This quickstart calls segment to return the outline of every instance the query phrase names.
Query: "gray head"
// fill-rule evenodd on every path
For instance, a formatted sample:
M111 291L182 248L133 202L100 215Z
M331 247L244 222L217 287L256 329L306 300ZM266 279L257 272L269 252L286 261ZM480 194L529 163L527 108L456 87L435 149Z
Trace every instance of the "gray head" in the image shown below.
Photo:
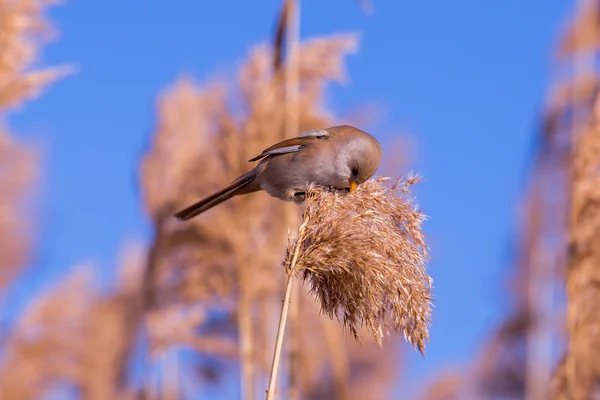
M337 169L340 174L343 178L348 180L351 191L355 189L357 185L362 184L374 175L378 168L382 157L382 150L380 145L376 139L371 135L352 126L344 125L326 129L331 136L345 143L341 148L336 159Z

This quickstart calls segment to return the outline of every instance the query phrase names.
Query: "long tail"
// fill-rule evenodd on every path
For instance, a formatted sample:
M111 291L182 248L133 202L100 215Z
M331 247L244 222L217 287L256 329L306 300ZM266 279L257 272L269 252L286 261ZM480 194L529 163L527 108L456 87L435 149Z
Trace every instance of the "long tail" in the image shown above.
M256 189L247 188L248 185L253 182L256 176L253 170L236 179L234 182L225 188L175 213L174 216L180 220L188 220L206 211L231 198L235 196L256 191Z

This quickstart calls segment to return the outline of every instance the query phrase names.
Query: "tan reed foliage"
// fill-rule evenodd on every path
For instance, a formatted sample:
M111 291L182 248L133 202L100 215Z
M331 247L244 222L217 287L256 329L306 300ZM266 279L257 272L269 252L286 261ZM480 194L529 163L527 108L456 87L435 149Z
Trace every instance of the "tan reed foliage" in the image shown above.
M458 369L449 369L444 371L443 371L436 377L434 381L429 384L422 396L419 396L420 400L460 400L466 398L461 394L465 379L464 374L458 371Z
M555 369L550 398L548 376L548 357L538 357L545 346L547 352L552 346L552 335L563 335L556 327L560 320L548 295L552 291L551 278L562 281L566 272L575 272L564 265L565 253L572 251L573 247L566 251L561 246L543 247L565 237L564 229L569 200L568 190L571 185L569 170L577 165L571 154L572 142L588 119L589 111L596 99L599 82L594 65L595 54L598 47L599 1L575 1L576 13L559 42L556 53L559 71L566 60L564 74L556 74L561 78L552 85L545 108L540 135L540 144L528 184L529 190L517 251L514 298L515 310L489 339L474 365L476 376L474 380L476 394L482 398L572 399L579 398L569 389L565 356ZM574 337L570 340L575 348L581 347L588 339L582 340L584 334L592 332L590 327L572 321L568 324L579 332L580 345ZM583 301L585 291L570 288L572 295ZM579 309L576 313L580 316L592 312ZM586 373L578 376L586 381ZM575 306L570 306L571 311L577 310ZM575 376L572 369L569 376ZM593 146L586 149L593 151Z
M266 398L273 399L276 391L277 381L293 283L296 276L302 274L303 281L308 282L324 313L330 318L341 320L344 327L360 342L359 328L366 327L381 348L383 337L393 330L397 333L402 331L406 340L423 354L431 318L432 280L425 272L425 263L428 258L427 249L420 226L425 216L414 207L409 196L410 188L418 179L411 177L404 181L399 180L390 188L382 184L387 178L372 179L363 184L350 195L309 185L307 189L306 209L297 237L289 237L284 264L288 278L280 317Z
M37 59L41 43L50 29L44 17L45 8L52 2L36 0L0 0L0 188L0 265L0 289L10 281L27 260L30 238L28 234L32 215L27 212L31 207L29 200L36 176L35 165L37 154L33 147L21 144L11 137L8 130L3 126L1 119L10 108L18 106L37 95L43 88L66 72L64 67L52 68L30 71L31 66Z
M552 265L545 262L540 255L544 239L544 220L549 210L549 205L545 203L544 181L549 172L545 158L536 164L519 215L519 233L515 250L515 272L510 281L511 285L505 288L511 296L512 311L494 330L484 344L472 364L474 371L472 380L464 383L474 386L469 389L484 398L495 397L517 399L527 397L539 398L548 386L548 376L539 378L544 373L550 370L551 365L543 364L545 359L538 359L534 347L544 345L543 340L545 326L548 322L541 306L546 296L536 287L547 282L547 274L551 274Z
M556 56L560 58L568 58L575 52L588 52L597 49L600 44L600 41L596 33L600 27L600 4L597 0L585 1L578 0L576 3L580 4L580 10L569 23L564 31L556 49Z
M598 243L600 235L600 207L598 207L600 196L600 180L597 170L597 166L600 159L600 100L597 99L592 116L586 128L575 138L572 156L572 172L569 238L570 248L566 281L567 293L567 321L568 341L564 361L564 367L556 370L555 381L565 383L554 387L561 388L566 392L554 392L553 398L558 399L569 398L577 400L591 398L592 392L600 379L600 324L600 316L597 305L600 301L600 254Z
M528 399L526 386L528 377L527 370L527 334L531 320L530 316L521 310L517 309L493 332L476 355L474 360L466 367L460 367L460 373L456 370L450 370L440 373L433 381L424 383L422 391L422 399L493 399L499 398L506 399ZM548 382L544 383L548 386Z
M0 127L0 188L0 248L0 290L6 286L25 264L29 256L29 251L31 240L29 232L32 214L28 213L31 207L30 197L35 181L36 153L33 148L28 148L11 137L7 131Z
M199 327L207 322L206 310L201 309L197 306L191 307L182 307L179 305L172 305L172 306L151 312L147 318L148 329L150 334L152 354L156 356L173 346L184 346L195 349L199 352L209 355L223 356L235 359L238 353L238 348L236 343L232 339L218 335L208 335L198 336L195 331Z
M497 397L509 399L517 399L524 398L526 394L527 366L527 335L530 329L531 318L528 313L517 310L493 332L478 354L473 364L473 377L469 383L473 386L469 388L478 396L485 398L493 398Z
M374 341L359 343L351 335L343 335L347 360L348 378L345 382L333 380L335 385L327 385L335 388L337 393L343 393L341 386L346 385L347 400L358 400L367 398L382 399L393 397L390 392L395 384L400 380L403 372L402 365L402 355L399 350L401 342L392 336L382 338L384 350ZM362 328L360 334L368 335L368 328ZM341 363L342 358L337 356L332 363ZM329 341L331 343L338 339L332 335ZM325 318L320 318L326 322L336 322ZM343 329L340 324L336 323L338 328ZM345 398L338 395L338 399L342 400ZM315 396L313 399L324 398ZM335 379L335 375L331 378Z
M517 309L492 337L482 357L487 361L479 363L483 395L539 399L549 398L550 360L543 355L552 349L552 338L561 334L557 327L557 312L552 293L557 280L562 281L566 270L565 256L571 249L550 245L559 239L566 242L565 222L569 207L570 170L573 166L571 152L573 140L587 121L598 90L598 78L595 71L593 54L598 42L599 2L595 0L575 2L576 12L574 18L558 45L557 55L560 62L568 61L567 73L554 83L549 94L540 136L541 141L529 184L530 196L527 201L517 263L515 302ZM554 391L565 393L564 360L554 373Z
M388 398L388 390L398 379L400 373L401 361L400 341L390 337L383 339L385 351L381 349L375 341L357 342L352 336L345 334L343 327L336 321L321 316L319 305L303 284L300 288L298 324L288 326L290 337L293 329L297 329L296 335L299 347L298 356L292 361L296 363L296 381L299 398L308 400L329 399L347 400L371 398L378 399ZM272 361L272 350L274 338L273 333L271 336L261 335L257 347L265 347L269 350L261 362L263 369L268 369ZM274 315L282 308L278 298L270 302L270 312ZM272 325L261 328L274 333ZM368 335L367 328L361 328L360 334ZM281 392L280 396L287 398L287 393Z
M17 400L43 397L58 387L70 386L78 390L82 398L90 400L101 400L117 398L125 399L128 394L128 382L126 372L122 367L124 358L128 361L132 348L128 347L127 335L130 334L129 318L131 311L140 295L140 275L142 260L139 249L127 246L119 271L127 273L121 275L117 286L108 293L100 293L94 288L92 270L84 266L77 267L60 283L37 296L34 301L21 315L3 343L4 356L0 365L0 398Z
M572 397L569 396L569 387L567 381L566 356L563 355L555 367L553 377L550 383L550 389L551 399L556 400L568 400Z
M274 76L272 68L272 48L262 45L251 50L233 83L227 83L217 77L208 85L201 87L188 77L181 78L160 96L157 106L158 113L156 134L142 164L141 179L146 207L153 220L156 235L148 257L147 282L158 307L170 308L169 304L183 302L190 306L223 311L237 318L236 324L241 333L239 350L247 381L251 373L257 380L266 374L272 334L273 302L281 291L278 254L285 248L285 231L283 203L262 193L236 198L187 223L181 223L172 218L173 211L226 185L235 177L253 167L247 160L283 137L285 109L283 81ZM331 81L344 82L343 56L356 49L356 37L340 34L307 40L300 47L299 77L300 81L298 122L300 131L330 126L332 119L323 103L327 83Z
M289 324L290 337L293 329L298 329L295 333L298 340L298 356L292 361L296 363L296 381L299 398L309 400L313 399L334 398L340 400L346 400L370 398L387 398L387 392L397 380L400 373L402 351L399 349L400 342L390 337L383 339L385 350L384 352L374 340L359 343L352 337L345 334L343 327L335 321L321 315L319 305L304 285L299 290L298 319L299 323L295 325ZM267 371L272 361L272 350L274 338L273 325L259 326L258 328L272 333L258 335L256 347L269 349L260 360L260 368ZM279 298L263 303L272 315L276 315L281 307ZM364 327L358 332L362 335L368 335L368 330Z
M385 350L381 349L375 341L360 343L349 335L344 335L342 326L336 322L319 315L320 321L316 321L312 327L323 327L316 332L302 336L301 339L312 340L321 345L315 349L304 345L298 359L302 371L306 371L301 375L300 390L302 394L301 399L312 400L324 399L357 400L369 398L378 399L385 399L390 398L390 388L400 379L401 371L401 354L395 350L390 351L391 346L397 346L398 341L388 337L383 340ZM325 335L326 341L322 343L316 338L317 334ZM315 353L320 350L321 354L304 354L308 351ZM313 360L314 364L305 365L309 360ZM362 329L361 333L368 334L367 329ZM327 362L322 362L325 354ZM309 371L309 365L315 368Z
M0 0L0 109L19 106L24 101L36 97L45 86L71 71L70 67L64 66L29 71L30 66L37 61L40 43L51 37L52 30L44 15L47 7L56 2L49 0Z
M81 382L83 375L81 367L84 356L86 336L84 322L90 309L91 277L90 271L79 267L74 274L56 287L37 297L20 319L5 341L3 350L5 354L0 365L0 398L13 400L41 398L56 384L71 382Z
M588 83L584 87L589 97L596 97L586 103L578 105L576 89L572 97L571 111L570 142L572 146L568 159L569 196L568 241L566 276L567 309L566 316L567 340L565 353L554 373L551 398L576 400L595 398L599 395L600 369L600 359L598 333L600 329L600 317L594 304L600 300L599 280L600 274L600 258L597 241L600 224L600 215L598 211L598 178L597 167L600 156L600 143L598 139L600 115L600 101L597 95L598 81L595 63L598 52L598 34L600 26L600 3L594 1L576 1L576 13L559 49L563 56L571 61L573 87L578 81Z
M304 281L308 283L320 304L322 312L330 318L336 318L342 321L344 326L360 342L359 329L365 325L381 347L383 336L391 329L404 334L405 339L423 354L425 348L431 316L432 280L426 273L425 265L428 255L421 227L424 216L412 203L408 195L410 186L416 182L415 178L399 181L390 188L383 184L385 178L367 181L351 194L341 194L316 188L310 188L303 222L297 239L289 242L284 263L290 274L301 274ZM292 269L292 258L298 246L299 250L296 262Z
M83 357L80 368L81 372L81 379L73 383L80 389L83 398L87 400L98 400L118 398L125 399L129 388L128 369L133 351L130 336L134 336L136 332L131 320L131 316L140 305L141 297L141 274L145 260L145 247L129 243L124 245L121 251L116 280L110 289L104 293L93 291L90 304L81 324L85 327L83 334Z

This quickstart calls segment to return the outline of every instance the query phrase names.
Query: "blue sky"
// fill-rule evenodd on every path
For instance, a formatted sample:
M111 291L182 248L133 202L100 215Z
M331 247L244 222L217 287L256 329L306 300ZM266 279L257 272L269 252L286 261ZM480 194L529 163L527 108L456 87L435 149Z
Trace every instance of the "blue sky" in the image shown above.
M458 1L452 2L374 1L375 14L363 15L352 0L305 1L302 10L302 37L346 31L359 31L362 38L359 53L348 57L350 84L331 88L330 106L340 114L364 103L378 103L384 110L371 132L383 141L390 139L389 132L406 132L413 144L413 169L425 178L417 190L419 204L430 217L426 225L432 253L430 272L435 281L436 308L426 360L412 354L405 371L419 382L447 365L467 363L506 311L508 301L503 286L510 273L509 240L514 228L521 186L536 129L538 116L549 81L552 48L572 5L566 1L550 0ZM10 118L11 127L24 139L41 143L44 149L38 241L32 269L11 294L14 313L31 293L56 280L78 263L90 261L109 277L124 239L147 241L151 234L140 206L136 165L148 142L153 126L153 108L156 94L183 72L192 72L200 81L219 70L234 71L250 46L269 39L280 1L247 2L238 0L203 1L185 0L137 3L109 0L80 2L69 1L49 13L60 33L60 38L44 50L44 64L74 63L80 72L56 84L45 95Z

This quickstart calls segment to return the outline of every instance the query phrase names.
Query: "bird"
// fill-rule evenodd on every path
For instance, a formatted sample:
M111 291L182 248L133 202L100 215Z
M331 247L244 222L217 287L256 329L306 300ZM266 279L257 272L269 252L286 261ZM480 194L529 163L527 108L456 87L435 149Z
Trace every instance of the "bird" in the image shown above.
M289 202L302 203L306 198L306 189L309 184L337 191L353 192L356 188L374 175L378 168L382 155L382 149L376 138L370 134L350 125L340 125L327 128L307 131L294 138L286 139L267 148L255 157L251 158L249 162L260 161L254 168L238 177L228 186L175 213L174 216L181 221L188 220L216 206L233 197L263 191L273 197Z

